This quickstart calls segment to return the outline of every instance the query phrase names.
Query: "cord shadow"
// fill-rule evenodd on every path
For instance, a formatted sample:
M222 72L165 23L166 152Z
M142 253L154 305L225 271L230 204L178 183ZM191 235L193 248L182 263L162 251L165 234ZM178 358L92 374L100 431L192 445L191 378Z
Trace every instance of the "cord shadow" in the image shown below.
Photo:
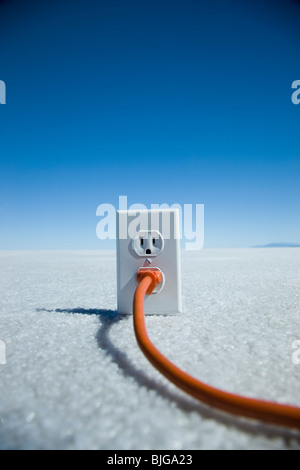
M197 401L191 397L186 398L175 391L170 390L166 385L162 384L151 378L144 372L136 367L129 358L127 354L114 345L110 338L110 331L113 326L121 321L132 321L131 316L118 314L117 310L75 308L73 309L49 309L41 308L36 311L55 312L73 314L98 315L101 325L95 337L99 349L105 351L118 366L122 374L126 377L134 378L138 385L145 387L155 392L164 398L176 404L183 412L199 412L204 419L213 419L227 426L235 427L241 431L255 436L259 433L269 437L279 437L283 438L287 446L292 439L300 442L300 433L296 430L281 427L266 423L261 423L225 413L220 410L211 408L203 403Z

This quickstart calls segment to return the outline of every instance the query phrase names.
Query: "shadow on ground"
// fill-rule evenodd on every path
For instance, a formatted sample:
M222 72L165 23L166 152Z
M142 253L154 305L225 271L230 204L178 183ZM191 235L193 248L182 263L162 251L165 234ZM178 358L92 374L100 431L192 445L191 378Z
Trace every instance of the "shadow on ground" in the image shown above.
M132 321L131 316L125 315L119 315L117 311L113 310L76 308L72 309L54 309L52 310L41 308L36 311L52 312L68 314L75 314L94 315L98 316L101 325L96 335L96 339L98 346L101 350L106 352L117 365L125 377L133 377L139 386L143 386L155 392L167 400L174 402L183 412L197 412L205 419L213 419L227 426L233 426L242 431L253 435L262 434L268 437L282 437L288 447L290 439L294 439L300 440L300 434L296 431L257 422L233 416L211 408L189 397L185 398L181 391L172 391L169 387L158 382L136 367L130 360L125 352L120 350L110 339L110 331L116 323L123 322Z

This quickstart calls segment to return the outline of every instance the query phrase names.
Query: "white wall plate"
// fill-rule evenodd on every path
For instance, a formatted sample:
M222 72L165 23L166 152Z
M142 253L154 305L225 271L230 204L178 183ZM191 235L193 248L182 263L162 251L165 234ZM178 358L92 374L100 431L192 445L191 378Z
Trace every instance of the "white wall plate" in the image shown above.
M156 267L160 269L163 275L162 285L157 286L156 291L145 299L145 314L173 314L182 313L180 254L180 240L179 213L178 209L159 209L157 210L141 210L117 211L117 270L118 292L118 312L124 314L132 314L133 308L133 299L137 284L136 277L139 267Z

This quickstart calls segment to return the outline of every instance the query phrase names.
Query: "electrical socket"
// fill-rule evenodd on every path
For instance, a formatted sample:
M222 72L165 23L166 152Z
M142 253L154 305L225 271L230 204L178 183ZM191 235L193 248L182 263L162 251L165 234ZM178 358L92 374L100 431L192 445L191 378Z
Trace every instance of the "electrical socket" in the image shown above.
M133 299L137 284L137 272L139 268L159 268L162 273L162 281L151 295L145 297L145 314L174 314L182 312L181 286L180 247L179 209L154 209L150 210L117 210L117 270L118 292L118 312L124 314L133 314Z
M154 230L141 230L136 233L135 237L132 242L133 249L137 254L138 256L142 256L153 257L158 256L164 247L164 240L162 236L158 231Z

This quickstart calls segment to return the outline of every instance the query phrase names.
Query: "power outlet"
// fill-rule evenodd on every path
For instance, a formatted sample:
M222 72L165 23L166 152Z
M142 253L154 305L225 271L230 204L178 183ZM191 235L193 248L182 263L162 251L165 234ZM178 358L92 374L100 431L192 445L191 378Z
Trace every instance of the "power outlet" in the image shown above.
M133 298L137 285L137 272L139 268L158 268L162 273L162 281L151 295L145 297L145 314L173 314L182 313L180 254L180 240L179 213L178 209L159 209L155 210L141 210L117 211L117 269L118 291L118 312L124 314L133 314Z
M136 252L138 256L145 256L154 257L158 256L164 247L164 240L162 236L158 231L154 230L141 230L136 233L135 237L132 243L134 251Z

